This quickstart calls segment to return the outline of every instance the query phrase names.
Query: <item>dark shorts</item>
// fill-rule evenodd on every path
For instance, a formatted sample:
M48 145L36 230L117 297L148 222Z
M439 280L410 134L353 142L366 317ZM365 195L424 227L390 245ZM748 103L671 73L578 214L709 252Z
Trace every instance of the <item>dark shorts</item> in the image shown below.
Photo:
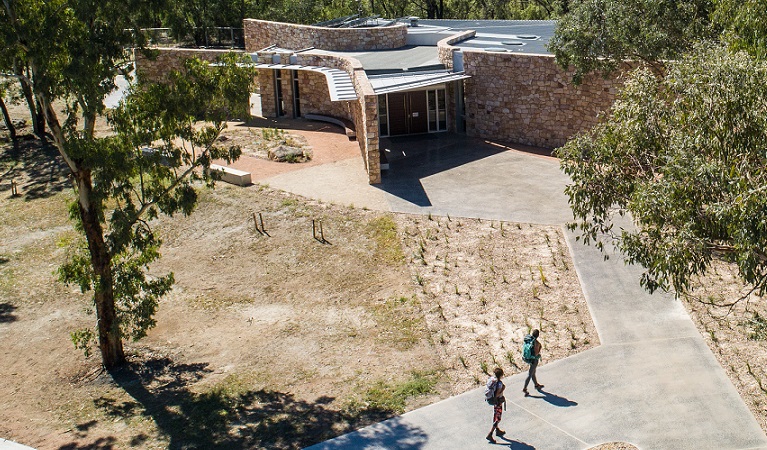
M503 407L504 406L501 403L494 405L493 423L496 424L500 422L502 417Z

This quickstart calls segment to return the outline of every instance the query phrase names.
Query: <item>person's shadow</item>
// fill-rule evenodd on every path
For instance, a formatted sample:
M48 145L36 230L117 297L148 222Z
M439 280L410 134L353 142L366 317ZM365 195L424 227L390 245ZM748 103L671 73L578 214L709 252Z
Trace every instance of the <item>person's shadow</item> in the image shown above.
M568 399L542 390L537 391L543 395L529 395L529 397L542 399L547 402L555 406L560 407L567 407L576 406L579 404L576 402Z
M515 440L510 439L504 436L498 436L497 438L504 442L498 442L498 445L504 445L504 446L508 445L508 448L514 450L535 450L535 447L523 442Z

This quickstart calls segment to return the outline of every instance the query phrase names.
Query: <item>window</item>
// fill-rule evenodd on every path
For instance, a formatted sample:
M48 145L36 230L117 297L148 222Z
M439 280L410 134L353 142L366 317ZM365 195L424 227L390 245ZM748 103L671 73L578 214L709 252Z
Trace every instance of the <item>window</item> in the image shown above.
M379 131L379 136L389 136L388 115L388 97L386 94L378 95L378 109Z
M285 115L284 110L284 102L283 98L282 85L281 70L277 69L274 72L274 80L275 84L274 88L275 94L275 112L277 117L281 117Z
M444 88L427 91L427 107L429 132L446 131L447 127L446 106L446 92Z
M292 70L292 79L294 111L294 119L301 116L300 102L299 89L299 70Z

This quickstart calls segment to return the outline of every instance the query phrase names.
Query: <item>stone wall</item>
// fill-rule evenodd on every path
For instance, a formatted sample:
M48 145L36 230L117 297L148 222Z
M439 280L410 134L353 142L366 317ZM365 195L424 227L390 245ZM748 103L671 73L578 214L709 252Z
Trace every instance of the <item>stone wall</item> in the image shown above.
M454 44L465 40L475 36L477 31L471 30L467 30L439 41L437 44L439 61L448 69L453 70L453 53L455 49Z
M344 101L331 101L326 78L323 74L317 72L303 71L299 71L299 91L301 114L317 114L341 118L353 121L353 116L351 111L350 102Z
M280 54L280 63L288 64L291 56L295 56L295 63L300 65L328 67L343 70L349 74L358 96L357 101L331 101L325 76L317 72L299 71L299 92L302 114L313 113L344 118L353 121L358 142L370 183L381 183L378 126L378 108L377 97L374 93L361 64L358 60L338 55L308 52L288 53ZM274 69L259 69L259 78L261 90L262 111L266 117L275 117L274 83ZM289 70L282 70L282 85L286 116L292 117L292 87ZM273 62L274 52L259 52L259 62Z
M404 23L388 27L364 28L330 28L264 21L253 19L244 19L244 28L245 45L247 53L261 50L273 45L283 48L297 50L313 47L325 50L345 51L378 50L399 48L406 45L407 27Z
M581 85L575 87L571 82L572 73L561 70L556 64L553 56L463 50L465 72L472 77L465 81L467 135L549 148L561 147L572 136L595 125L600 112L607 110L612 104L620 84L617 78L605 79L597 75L585 77Z
M137 75L143 77L150 81L162 81L171 70L178 70L182 69L185 60L196 57L204 61L213 62L219 57L233 51L231 50L193 49L171 48L154 48L149 51L157 57L149 58L140 51L135 51L134 53Z

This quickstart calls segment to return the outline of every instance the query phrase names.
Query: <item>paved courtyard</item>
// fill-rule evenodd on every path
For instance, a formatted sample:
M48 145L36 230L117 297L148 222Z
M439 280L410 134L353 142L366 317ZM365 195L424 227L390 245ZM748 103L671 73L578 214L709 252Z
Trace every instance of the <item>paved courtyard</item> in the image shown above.
M602 346L559 361L545 362L539 369L539 380L547 386L543 392L524 397L521 391L524 374L506 378L508 407L502 423L509 434L496 445L513 449L585 449L604 442L625 441L644 449L767 449L767 439L693 324L681 303L668 294L649 295L638 286L640 268L625 265L618 254L604 262L601 254L565 233ZM380 186L368 186L360 157L355 157L281 174L265 180L270 186L322 200L397 212L433 214L562 225L572 218L563 191L567 178L559 171L558 161L525 148L518 150L453 135L382 141L382 147L391 150L391 167ZM483 400L480 388L315 446L311 449L455 449L494 448L483 439L489 428L491 412Z

